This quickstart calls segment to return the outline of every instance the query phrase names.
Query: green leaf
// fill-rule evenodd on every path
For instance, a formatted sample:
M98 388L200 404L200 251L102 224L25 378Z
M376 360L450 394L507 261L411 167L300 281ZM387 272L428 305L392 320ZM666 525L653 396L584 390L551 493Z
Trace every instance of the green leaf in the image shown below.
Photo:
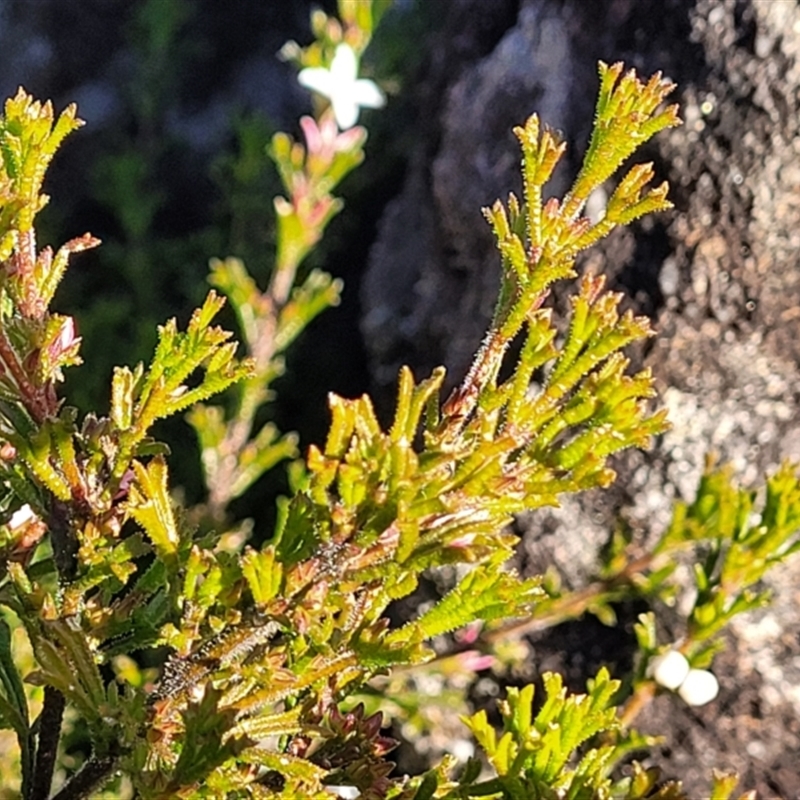
M559 771L565 766L574 750L593 735L606 730L615 730L618 726L616 706L611 702L620 685L619 681L612 680L604 667L598 673L596 677L587 683L587 694L567 696L559 675L551 673L545 674L544 680L547 697L544 705L536 717L535 726L542 736L542 747L536 754L533 769L544 781L553 780Z
M163 457L156 457L146 466L137 461L132 462L136 480L129 490L128 508L133 518L141 525L154 545L159 556L168 563L173 563L180 543L180 536L176 523L169 494L167 465Z
M716 800L729 800L739 782L739 777L734 773L724 773L718 770L714 770L711 796Z
M498 571L500 565L488 564L468 573L455 588L418 619L410 624L419 630L426 639L450 632L477 620L489 621L518 616L526 616L532 612L537 600L543 597L539 578L521 581L515 573Z
M137 379L137 375L127 377L124 370L119 373L115 395L121 398L114 406L116 417L123 423L131 423L119 432L120 450L114 470L116 478L120 478L128 467L128 460L155 421L179 412L194 404L222 391L234 383L252 375L252 364L248 361L239 363L234 359L236 344L227 341L231 334L209 324L225 302L212 291L208 295L202 307L195 310L185 332L179 332L174 318L159 328L159 340L151 367ZM199 369L202 373L199 384L191 389L186 381ZM132 383L133 398L124 395ZM133 399L134 406L132 414L126 407Z
M115 367L112 381L111 402L111 418L117 428L121 431L128 430L133 423L134 397L144 372L144 366L140 363L133 372L126 367Z
M50 685L62 693L69 703L73 704L87 723L96 740L100 741L111 733L104 720L112 711L107 707L105 687L96 662L95 655L90 648L85 633L75 627L75 623L65 619L56 619L43 622L39 630L28 625L28 631L40 671L29 676L27 680Z
M12 631L7 621L0 617L0 687L0 727L8 727L15 731L20 751L20 757L22 768L22 785L28 787L33 768L33 751L31 746L29 722L29 713L26 695L22 681L13 658L12 645Z
M7 181L11 187L14 215L4 219L0 217L4 228L16 228L22 232L31 231L36 214L47 202L47 196L40 193L47 166L64 138L84 123L76 117L76 106L71 104L55 119L52 104L36 101L20 87L15 97L5 101L4 114L0 119L0 151L4 175L0 173L0 186Z
M180 755L173 771L170 786L175 791L198 784L219 766L241 751L250 743L248 739L226 736L233 723L234 714L232 710L220 710L218 706L221 692L207 685L200 701L190 703L182 713L185 730Z
M238 736L246 736L252 740L259 740L274 736L285 736L299 733L303 727L301 717L308 712L303 706L299 705L287 711L274 713L265 713L240 720L233 729L232 734ZM243 761L248 761L249 750L243 754Z
M387 634L380 625L376 630L365 629L352 643L353 650L357 654L361 667L373 672L402 665L423 663L431 658L433 654L423 643L423 634L413 626L405 626L398 631Z
M25 438L14 435L8 437L10 441L33 474L48 490L60 500L69 502L71 495L70 486L61 472L56 466L58 460L53 440L54 428L57 424L49 419L36 431Z
M393 0L338 0L338 13L344 24L356 26L362 35L368 40L384 13L391 7Z
M320 790L329 771L316 765L308 759L294 756L284 753L278 753L257 747L251 747L243 751L240 757L243 762L262 766L275 771L289 778L301 779L308 787L308 791L315 791Z
M283 352L310 323L322 312L339 304L343 282L320 270L312 270L302 285L293 288L288 302L281 308L274 342L275 352Z
M424 776L412 799L415 800L433 800L433 798L439 783L438 777L435 772L427 772Z
M675 87L657 73L645 84L641 83L632 69L622 77L623 64L619 63L609 66L600 61L601 87L597 103L595 123L583 166L565 202L565 211L571 215L580 210L594 187L598 186L608 179L634 151L660 130L678 125L677 106L670 106L661 112L656 111L666 97Z
M286 566L294 565L311 555L320 540L317 530L317 510L309 498L302 494L298 494L290 501L280 504L280 514L279 523L276 527L276 554L279 561Z
M242 572L249 585L254 601L259 605L265 604L277 596L281 589L283 577L283 569L281 563L276 560L276 550L274 546L266 546L260 552L248 548L241 560Z

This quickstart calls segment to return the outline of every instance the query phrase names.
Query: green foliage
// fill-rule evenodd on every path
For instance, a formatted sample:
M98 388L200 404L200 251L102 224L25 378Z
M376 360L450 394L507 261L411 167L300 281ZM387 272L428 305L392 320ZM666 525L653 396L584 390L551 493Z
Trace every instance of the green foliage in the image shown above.
M5 619L0 619L0 687L0 726L14 730L20 753L21 781L23 787L30 786L34 762L34 752L29 729L29 708L25 690L16 666L12 649L12 634L10 626Z
M545 673L544 682L547 697L536 719L532 719L533 686L529 685L521 691L511 689L501 707L505 731L498 740L495 730L488 723L486 713L482 710L469 721L469 727L486 753L491 764L501 778L516 777L524 772L530 780L557 791L571 790L570 783L554 784L577 747L600 731L613 730L616 725L616 709L608 704L619 686L604 669L588 688L589 694L567 696L559 675ZM563 779L571 782L581 770L580 765L571 775L564 775ZM537 790L534 782L528 791L529 795ZM597 752L592 752L590 759L597 759Z
M244 345L252 360L252 376L236 388L232 411L227 417L223 408L195 405L187 419L197 432L202 450L202 460L209 492L208 515L219 521L229 502L239 496L268 469L283 458L296 456L296 436L280 437L275 427L267 422L252 436L258 411L269 397L269 383L283 372L282 354L298 335L320 312L337 303L342 284L319 270L312 270L298 286L296 280L301 261L318 241L332 216L340 210L341 202L330 193L334 187L363 157L364 131L357 129L340 134L329 116L319 123L307 117L301 121L307 143L305 148L282 133L275 135L270 153L276 164L289 198L277 197L275 203L278 221L278 244L275 267L267 290L261 293L240 259L212 260L211 284L227 294L238 319Z
M756 492L739 489L733 482L731 468L714 469L710 464L699 486L697 497L691 505L680 503L676 505L672 524L661 541L660 547L668 547L675 542L698 542L708 545L705 559L695 565L695 577L698 593L689 621L689 637L699 643L714 636L737 614L765 604L768 600L768 593L757 588L766 571L800 549L798 530L800 526L800 476L795 465L785 463L767 480L761 508L755 507Z
M486 778L476 761L468 765L456 781L449 781L443 775L432 772L426 775L413 799L437 797L448 800L459 798L486 797L516 800L523 798L569 798L573 800L689 800L677 782L660 783L657 770L647 770L634 761L629 777L613 780L610 774L627 748L608 742L589 749L580 747L602 735L610 742L621 726L614 699L620 687L619 681L612 680L604 668L588 682L586 694L568 695L558 674L544 673L543 680L546 696L537 713L533 713L534 688L531 684L521 690L509 689L507 698L499 704L503 725L500 735L490 723L484 710L464 720L486 754L494 776ZM718 776L712 797L729 796L735 786L729 776Z
M301 275L301 263L341 204L331 191L363 158L364 130L339 131L330 110L302 121L305 145L277 133L271 149L287 196L276 199L278 251L268 286L262 291L238 259L213 262L211 282L228 296L242 332L243 358L228 332L212 324L224 301L212 290L182 330L174 319L161 327L151 365L114 370L109 416L79 416L55 392L63 369L79 358L71 320L51 312L48 305L72 251L97 243L87 235L55 257L36 250L32 221L42 204L41 178L58 142L77 122L72 108L59 117L20 91L2 119L1 241L6 249L0 286L0 477L4 491L0 605L17 614L33 654L33 668L24 668L5 623L0 624L0 725L13 732L20 750L21 794L28 800L48 797L64 707L79 713L90 737L91 757L57 795L61 799L89 797L115 773L128 777L136 797L330 797L326 787L347 786L370 798L684 798L677 784L660 784L657 772L634 765L625 779L613 774L621 759L649 741L628 729L633 707L658 689L646 671L648 658L661 650L653 618L641 622L642 663L628 690L602 669L581 695L568 695L558 675L544 675L544 703L533 713L534 687L510 691L501 706L503 732L495 732L483 710L466 720L495 774L486 779L474 760L454 779L451 759L416 779L394 778L388 755L395 743L381 735L383 714L360 704L386 676L436 663L432 640L476 622L558 618L609 608L611 600L638 591L660 597L674 567L665 557L676 549L703 542L709 553L696 571L699 594L687 627L686 651L698 667L709 662L708 642L731 616L761 601L750 589L769 567L796 551L800 501L796 468L787 465L770 479L760 520L753 521L753 495L733 488L726 472L709 472L693 505L676 507L675 521L646 560L631 561L624 546L615 548L596 586L569 596L543 576L524 580L504 566L517 541L506 527L516 512L558 502L559 494L607 485L615 477L607 459L624 448L645 445L666 426L663 413L649 410L653 379L647 370L631 375L622 348L651 334L646 320L618 312L620 296L604 291L603 278L584 275L573 292L570 322L562 336L545 303L552 283L575 278L575 256L618 225L668 206L665 186L649 190L650 166L634 166L623 176L600 222L580 216L587 198L645 140L678 121L675 107L660 108L672 85L656 76L646 82L601 63L597 121L584 165L565 199L543 202L542 188L565 147L532 116L517 132L523 155L524 204L512 195L485 213L497 237L503 271L498 303L487 336L466 377L442 404L443 368L420 381L403 368L393 422L382 428L368 399L330 396L331 426L324 447L310 447L303 469L294 468L294 496L283 501L273 540L259 549L244 548L246 526L231 519L228 505L278 460L295 455L295 441L256 421L284 352L308 322L338 299L339 283L318 270ZM168 448L153 438L153 424L186 411L199 436L209 496L203 507L182 510L169 493ZM296 56L304 64L329 62L333 45L346 41L361 54L386 3L341 1L341 23L316 12L317 43ZM424 571L449 566L459 575L455 588L405 624L392 629L386 609L415 590ZM475 671L491 638L475 639L450 662ZM38 725L23 680L46 689ZM160 673L151 682L132 657L160 661ZM730 797L733 779L719 775L713 791ZM226 406L202 405L227 389Z
M76 119L76 107L72 104L55 121L51 104L34 101L20 88L14 98L6 101L0 135L0 151L2 155L2 192L4 201L1 221L5 230L0 255L5 261L13 251L14 230L24 234L31 234L34 218L50 198L40 193L47 166L65 137L83 123ZM53 297L49 285L59 277L64 269L48 269L42 263L37 271L39 299L46 304ZM27 298L18 291L26 287L23 277L11 275L8 284L8 291L17 302L25 307Z

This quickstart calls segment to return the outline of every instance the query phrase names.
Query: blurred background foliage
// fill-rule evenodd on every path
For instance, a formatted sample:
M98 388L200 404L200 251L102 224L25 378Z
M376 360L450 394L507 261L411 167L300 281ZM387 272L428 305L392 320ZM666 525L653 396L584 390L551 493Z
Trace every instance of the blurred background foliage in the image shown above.
M56 298L56 308L77 318L85 365L70 371L64 395L82 411L107 412L112 367L148 359L156 340L156 326L175 314L183 322L206 293L209 258L239 256L263 287L274 256L274 196L280 192L278 177L264 150L276 129L298 136L298 118L310 109L311 95L296 84L296 69L278 58L280 47L291 38L304 45L312 39L308 18L313 6L335 14L336 2L240 0L230 5L207 0L91 0L77 4L13 1L0 4L0 37L8 43L0 56L0 88L8 96L20 83L38 98L52 98L58 110L74 100L87 125L53 163L46 188L54 200L40 217L40 243L59 243L89 230L104 242L100 248L79 258ZM365 165L339 187L348 211L335 219L304 268L322 267L346 282L342 303L315 322L288 355L286 375L276 383L277 401L263 411L285 431L298 430L302 448L322 438L327 424L325 397L329 390L351 397L368 389L366 363L358 328L358 281L379 214L402 180L404 139L414 134L402 126L403 101L364 119L370 132ZM412 42L436 19L426 3L399 2L383 22L364 60L365 75L377 75L393 94L422 58ZM172 474L191 504L203 499L195 434L183 420L173 420L157 432L173 448ZM259 538L269 537L275 495L285 487L280 467L260 480L232 509L236 517L254 517ZM222 323L235 329L232 313Z

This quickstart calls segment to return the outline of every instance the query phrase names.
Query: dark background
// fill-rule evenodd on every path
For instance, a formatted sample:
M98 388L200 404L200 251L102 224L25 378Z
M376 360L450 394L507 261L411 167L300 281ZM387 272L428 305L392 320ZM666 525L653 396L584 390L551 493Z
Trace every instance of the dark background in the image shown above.
M311 3L302 0L218 2L214 0L102 0L74 3L22 0L3 5L0 30L0 88L8 97L20 85L39 99L52 99L57 111L74 101L86 126L70 137L52 164L46 187L53 200L39 219L40 244L57 244L89 230L103 241L102 248L77 257L54 302L59 311L76 316L85 364L68 372L64 395L83 411L106 412L112 366L150 359L158 325L175 314L183 322L207 291L208 258L238 255L264 287L274 253L272 199L282 188L264 151L274 130L287 130L297 137L299 116L310 111L310 95L295 82L296 68L277 57L286 40L309 43ZM376 129L364 167L340 188L349 212L332 223L322 248L310 258L307 267L321 266L347 282L342 304L317 320L289 357L287 376L277 382L278 402L265 411L285 430L301 430L304 445L325 437L327 390L353 396L368 389L365 355L358 329L358 281L382 204L398 188L403 169L399 146L386 144L386 122L375 114ZM194 433L181 419L163 423L158 433L169 441L174 453L172 472L192 503L203 495ZM261 482L237 511L269 525L274 494L282 487L279 474ZM390 40L384 64L399 87ZM314 4L335 13L335 1ZM390 39L397 38L390 15L387 28ZM234 326L230 313L223 323Z

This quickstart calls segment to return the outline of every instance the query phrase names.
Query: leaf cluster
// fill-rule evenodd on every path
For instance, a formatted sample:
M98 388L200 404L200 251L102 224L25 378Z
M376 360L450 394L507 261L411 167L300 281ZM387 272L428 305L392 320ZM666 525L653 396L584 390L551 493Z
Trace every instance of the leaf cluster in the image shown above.
M701 666L708 663L718 642L718 635L735 615L767 605L770 593L759 585L767 572L800 549L800 473L797 465L786 461L768 478L761 492L744 489L736 485L730 466L716 467L709 461L693 503L676 503L671 524L655 549L656 554L669 548L691 544L699 546L703 555L694 565L696 598L688 619L687 638L691 644L688 654Z

